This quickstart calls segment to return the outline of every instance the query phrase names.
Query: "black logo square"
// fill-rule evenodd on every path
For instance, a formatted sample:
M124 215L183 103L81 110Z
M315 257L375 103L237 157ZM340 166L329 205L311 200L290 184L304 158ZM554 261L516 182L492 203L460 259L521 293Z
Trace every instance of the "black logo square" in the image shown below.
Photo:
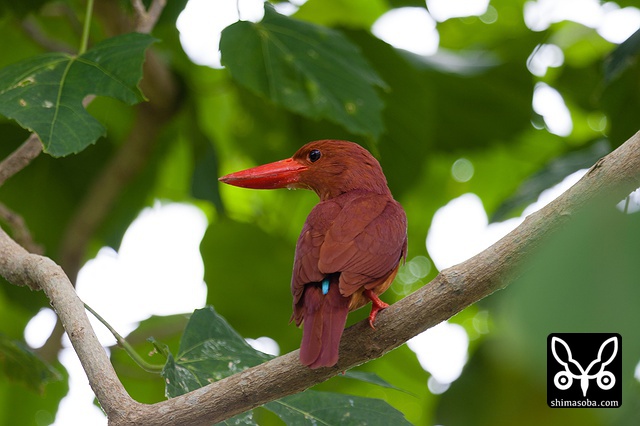
M547 343L547 402L550 408L616 408L621 406L622 400L622 340L620 335L616 333L553 333L548 336Z

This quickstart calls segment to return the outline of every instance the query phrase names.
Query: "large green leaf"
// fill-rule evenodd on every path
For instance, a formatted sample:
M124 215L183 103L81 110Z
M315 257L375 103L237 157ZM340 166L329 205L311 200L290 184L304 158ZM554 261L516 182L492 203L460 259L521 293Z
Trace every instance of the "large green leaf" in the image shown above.
M335 393L314 391L307 391L302 393L289 396L276 401L265 404L265 407L277 414L288 426L297 425L302 426L312 424L335 425L367 425L371 426L380 425L410 425L401 413L383 400Z
M87 95L110 96L132 105L145 99L137 87L141 76L145 50L155 40L150 35L131 33L104 40L80 56L75 56L62 53L49 53L29 58L0 70L0 113L15 120L22 126L37 133L43 143L45 151L54 156L63 156L81 151L106 133L104 127L83 108L82 101Z
M171 356L162 374L166 379L166 394L170 397L175 397L246 369L270 359L271 357L255 350L221 317L209 306L193 313L182 337L178 353L175 358Z
M176 358L170 355L162 374L166 381L166 393L169 398L180 395L269 360L272 356L256 351L220 316L216 313L213 307L209 306L194 312L186 328ZM310 421L317 421L323 424L408 424L401 413L382 400L327 392L307 391L266 404L264 407L273 412L290 425L306 424ZM224 424L255 424L251 413L244 413L226 421ZM371 381L391 387L385 381L370 374L365 374L366 381Z
M376 138L383 132L383 123L381 115L383 104L376 92L375 86L383 87L384 83L363 57L357 47L336 31L286 17L278 13L266 2L264 19L259 23L240 21L223 30L220 46L223 63L239 83L253 91L290 110L311 118L326 118L343 126L356 134L370 135Z

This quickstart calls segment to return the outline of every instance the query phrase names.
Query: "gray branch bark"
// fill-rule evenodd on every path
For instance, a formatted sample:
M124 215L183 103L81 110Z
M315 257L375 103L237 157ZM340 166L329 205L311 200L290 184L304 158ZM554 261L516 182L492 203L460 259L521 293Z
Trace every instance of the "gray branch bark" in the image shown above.
M298 363L298 351L292 352L187 394L151 405L141 404L131 399L124 389L91 328L82 305L68 279L59 267L49 259L28 253L0 229L0 274L14 284L43 290L51 301L72 341L98 400L107 414L110 425L196 425L213 424L273 400L301 391L362 363L381 356L404 343L412 337L449 318L461 310L509 284L521 271L531 253L539 248L546 238L558 230L588 203L595 201L615 203L640 186L640 131L615 151L597 162L579 182L543 209L527 217L523 224L483 252L460 264L442 271L432 282L378 314L375 330L371 330L366 320L345 330L340 348L340 361L336 367L312 370Z

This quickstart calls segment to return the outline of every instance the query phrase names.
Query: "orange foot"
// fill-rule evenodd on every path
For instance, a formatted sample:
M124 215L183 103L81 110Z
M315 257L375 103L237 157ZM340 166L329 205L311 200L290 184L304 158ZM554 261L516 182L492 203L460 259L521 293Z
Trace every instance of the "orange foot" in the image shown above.
M371 312L369 316L369 323L371 328L375 330L374 323L378 312L388 307L389 305L381 300L372 290L365 289L363 293L370 299L372 303L372 307Z

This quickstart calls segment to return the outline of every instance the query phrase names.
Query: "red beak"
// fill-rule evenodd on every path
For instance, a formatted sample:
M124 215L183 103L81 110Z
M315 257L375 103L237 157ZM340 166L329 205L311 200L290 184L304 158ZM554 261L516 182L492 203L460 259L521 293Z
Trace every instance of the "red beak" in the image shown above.
M229 174L219 178L219 181L235 186L256 189L265 189L290 188L297 187L301 172L308 169L308 167L290 158L287 159L263 165Z

